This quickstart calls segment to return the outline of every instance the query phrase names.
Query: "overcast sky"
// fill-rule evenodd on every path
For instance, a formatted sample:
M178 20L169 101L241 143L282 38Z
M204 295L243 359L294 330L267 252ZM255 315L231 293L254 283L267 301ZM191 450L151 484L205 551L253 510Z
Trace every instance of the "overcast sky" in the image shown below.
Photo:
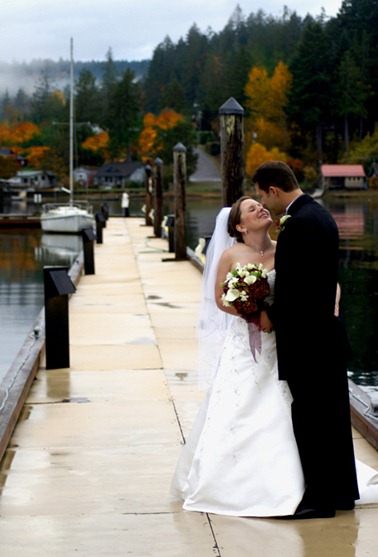
M203 33L209 28L217 32L224 28L237 5L241 7L244 17L261 9L267 14L282 16L284 4L292 11L296 11L301 17L309 13L314 16L319 15L324 7L327 16L335 16L341 7L342 0L238 0L164 0L3 0L1 4L0 17L0 62L28 62L34 59L69 59L70 36L74 38L74 58L81 61L96 60L104 60L110 47L115 60L139 60L151 58L154 49L168 34L174 43L184 36L195 22Z

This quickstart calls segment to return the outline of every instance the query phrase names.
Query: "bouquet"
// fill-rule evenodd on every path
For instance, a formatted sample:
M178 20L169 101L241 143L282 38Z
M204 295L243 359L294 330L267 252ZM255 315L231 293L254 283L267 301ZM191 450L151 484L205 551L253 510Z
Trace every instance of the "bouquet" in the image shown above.
M265 298L270 294L270 288L267 277L267 272L262 264L257 265L250 263L244 266L237 263L236 267L227 274L226 279L221 285L223 289L222 302L225 307L233 306L240 316L248 320L259 313L266 305Z
M267 277L267 272L262 264L256 265L250 263L242 267L239 262L237 266L228 273L225 281L221 284L223 289L222 302L225 307L233 306L236 310L238 314L246 320L248 324L249 342L251 352L256 362L256 351L261 354L261 334L260 327L253 322L253 318L257 316L266 305L265 298L270 294L270 288Z

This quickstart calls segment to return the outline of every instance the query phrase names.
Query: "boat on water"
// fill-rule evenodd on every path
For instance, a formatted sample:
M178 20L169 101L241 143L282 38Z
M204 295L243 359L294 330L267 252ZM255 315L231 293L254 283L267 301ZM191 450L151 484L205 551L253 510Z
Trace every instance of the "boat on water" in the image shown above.
M55 203L43 204L41 208L41 227L44 232L67 234L79 234L85 229L90 228L95 229L95 219L93 214L93 210L88 204L81 202L77 202L73 200L73 142L74 132L73 109L74 86L73 63L73 40L71 37L70 50L70 107L69 130L69 162L70 166L69 171L69 203Z
M95 222L93 214L93 210L91 206L82 206L77 202L72 202L65 204L45 204L42 206L41 219L41 227L44 232L51 232L63 234L79 234L83 229L92 228L93 230Z

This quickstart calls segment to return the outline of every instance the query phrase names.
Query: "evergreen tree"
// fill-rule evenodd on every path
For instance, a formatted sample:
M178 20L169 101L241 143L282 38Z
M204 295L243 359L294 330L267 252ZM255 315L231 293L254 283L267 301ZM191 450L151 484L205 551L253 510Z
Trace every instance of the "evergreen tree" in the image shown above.
M41 77L35 88L35 90L32 96L30 117L32 121L37 124L55 121L62 121L65 115L65 100L63 94L57 90L53 88L47 69L42 72ZM66 120L68 122L67 117Z
M359 82L358 86L364 97L364 109L360 115L357 130L360 138L368 132L373 133L375 124L378 120L378 66L377 62L378 56L378 0L344 0L342 4L337 18L330 21L329 25L334 41L334 48L337 52L339 64L342 62L344 55L348 50L358 70L359 76Z
M24 90L24 89L20 88L17 92L15 98L14 96L13 104L17 112L18 116L17 118L19 122L27 120L29 115L30 109L30 98Z
M112 103L112 99L118 79L118 73L114 62L111 48L110 47L106 55L106 61L104 67L104 71L101 86L101 104L99 107L99 125L107 131L112 124L113 112Z
M127 69L124 73L120 81L117 82L112 91L109 101L109 123L108 130L110 138L109 152L113 158L131 158L131 146L136 140L141 128L140 97L139 85L134 82L134 74L131 70Z
M291 120L296 122L301 130L302 148L306 147L306 141L310 140L310 147L316 150L318 162L323 159L323 134L332 112L332 93L333 72L330 66L328 54L330 48L322 21L308 17L304 31L296 53L290 66L290 70L293 78L291 91L289 97L288 112Z
M347 51L342 58L339 69L339 74L336 87L337 97L337 108L338 114L342 117L344 124L344 150L347 155L349 148L349 127L350 119L355 117L359 120L367 116L366 101L368 94L362 79L361 72L350 51Z
M88 122L93 125L98 124L99 114L100 110L99 109L101 101L101 97L96 83L96 79L90 71L83 69L80 74L75 87L75 104L74 102L76 122Z
M149 66L148 72L144 82L145 99L144 112L152 112L156 114L165 108L164 103L164 98L168 86L171 81L178 80L183 88L183 85L174 70L175 66L176 52L176 48L168 35L162 43L155 48L151 62Z

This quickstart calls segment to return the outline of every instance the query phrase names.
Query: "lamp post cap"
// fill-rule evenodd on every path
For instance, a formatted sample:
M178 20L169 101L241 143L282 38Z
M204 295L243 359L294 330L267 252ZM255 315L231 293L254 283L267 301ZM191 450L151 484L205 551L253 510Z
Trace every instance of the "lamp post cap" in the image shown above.
M186 147L180 142L178 143L177 143L173 149L174 152L181 152L186 153Z
M159 157L158 157L154 160L154 164L157 165L161 165L163 164L163 160Z
M232 97L230 97L219 109L219 114L244 114L244 110L242 106Z

